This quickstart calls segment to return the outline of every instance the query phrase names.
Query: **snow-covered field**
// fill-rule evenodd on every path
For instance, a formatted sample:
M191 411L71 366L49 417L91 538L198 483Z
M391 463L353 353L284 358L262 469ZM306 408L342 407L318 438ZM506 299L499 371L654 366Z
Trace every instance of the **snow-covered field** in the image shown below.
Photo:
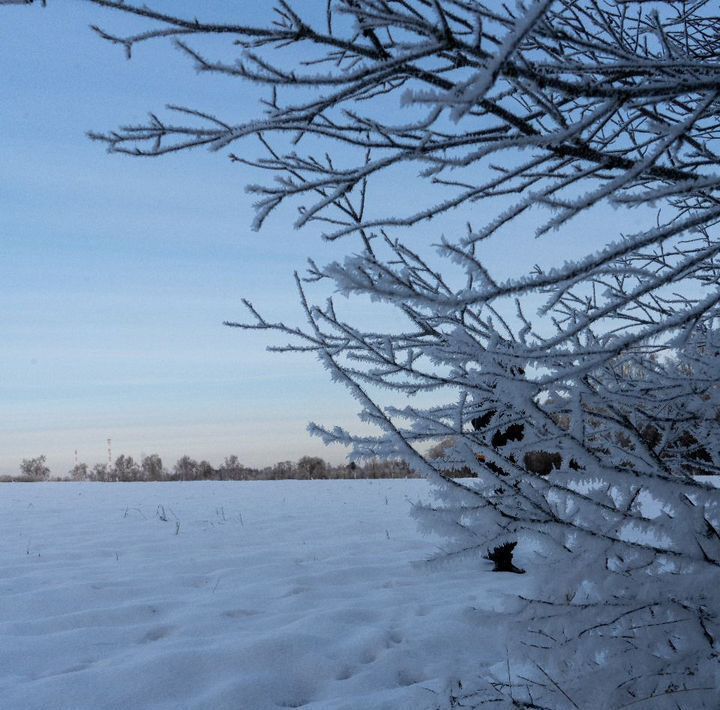
M271 708L416 710L447 707L451 681L476 679L506 656L500 628L507 595L522 590L529 576L492 574L483 560L473 569L422 565L443 541L421 535L409 515L410 501L428 495L428 483L416 480L357 481L204 482L149 484L8 484L0 486L0 706L3 710L141 708L244 710Z

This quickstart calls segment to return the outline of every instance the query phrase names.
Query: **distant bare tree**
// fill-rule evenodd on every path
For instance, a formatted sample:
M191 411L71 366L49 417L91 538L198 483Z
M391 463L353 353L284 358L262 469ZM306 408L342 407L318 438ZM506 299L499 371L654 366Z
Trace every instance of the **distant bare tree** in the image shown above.
M198 465L198 478L201 480L210 480L216 477L215 470L209 462L202 460Z
M42 455L37 457L28 459L23 459L20 465L20 471L23 476L33 481L45 481L49 479L50 475L50 470L46 463L46 455Z
M111 476L109 466L106 464L95 464L92 468L89 478L91 481L106 482L111 480Z
M156 454L152 454L143 457L141 463L141 477L143 480L154 481L158 481L162 480L165 474L160 456Z
M88 480L89 474L89 469L87 463L79 462L73 466L69 473L70 476L73 481L81 481Z
M271 478L275 479L286 479L294 477L295 465L292 461L283 461L275 464L272 468Z
M236 455L231 455L225 458L223 463L217 470L221 480L231 480L239 478L243 467Z
M299 459L296 465L297 470L300 478L313 479L327 478L327 464L321 457L305 456Z
M142 475L142 470L131 456L127 456L123 454L117 457L112 468L108 473L112 480L121 481L137 481L141 479Z
M199 467L197 461L186 455L183 455L176 463L173 470L173 475L177 480L186 481L196 480L199 476Z

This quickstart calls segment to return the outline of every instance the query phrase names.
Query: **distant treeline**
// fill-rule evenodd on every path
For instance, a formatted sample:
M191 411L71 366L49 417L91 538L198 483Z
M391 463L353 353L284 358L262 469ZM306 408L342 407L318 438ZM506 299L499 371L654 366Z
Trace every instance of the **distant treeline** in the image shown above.
M417 476L405 462L397 460L373 460L334 466L318 457L304 456L296 462L284 461L261 469L249 467L240 463L237 456L228 456L218 468L205 461L198 461L188 456L181 457L171 469L164 468L161 457L152 453L136 461L130 456L120 455L113 464L96 464L91 467L84 463L79 463L70 470L66 476L52 480L114 482L222 480L341 479L366 478L412 478ZM31 482L51 480L51 472L47 465L45 455L21 461L19 476L1 476L0 482Z

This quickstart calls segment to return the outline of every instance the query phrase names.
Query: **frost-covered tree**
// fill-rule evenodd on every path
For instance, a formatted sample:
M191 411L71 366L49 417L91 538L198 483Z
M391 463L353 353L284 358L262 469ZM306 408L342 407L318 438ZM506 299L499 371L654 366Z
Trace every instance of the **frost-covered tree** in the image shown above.
M254 12L238 10L237 25L179 17L120 0L90 0L138 18L138 32L117 37L109 26L97 31L130 54L139 43L168 39L202 71L267 87L268 97L250 123L178 105L139 124L92 136L116 152L149 157L201 146L220 152L245 141L230 157L241 166L265 169L276 180L248 188L256 197L258 229L274 211L295 203L298 228L318 226L329 243L348 242L328 264L313 263L297 281L306 326L270 322L250 303L247 328L280 331L293 339L287 349L310 350L362 406L362 418L378 427L376 436L356 436L337 428L312 427L325 441L350 444L358 457L401 457L436 484L438 504L416 508L421 520L455 541L447 556L475 560L491 548L516 541L527 567L541 583L526 608L505 679L478 689L475 704L506 700L535 707L714 707L718 644L720 517L717 491L696 476L718 473L719 265L720 24L711 3L700 1L537 0L514 4L474 0L330 0L319 18L316 5L279 0L273 22L254 25ZM344 318L328 291L394 307L394 326L359 327ZM525 260L515 241L530 230L548 247L547 264ZM421 200L382 199L388 188L409 182ZM422 452L452 438L443 458L429 460ZM551 454L545 476L530 463ZM467 469L474 476L457 480L448 473ZM529 549L545 561L534 567ZM259 146L254 159L247 139Z

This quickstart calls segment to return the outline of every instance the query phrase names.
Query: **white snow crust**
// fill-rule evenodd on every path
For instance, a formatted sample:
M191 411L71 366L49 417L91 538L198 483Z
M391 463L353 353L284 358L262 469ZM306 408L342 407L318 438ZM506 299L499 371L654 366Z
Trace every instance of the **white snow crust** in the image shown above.
M505 659L502 621L529 578L490 573L490 564L479 559L476 566L436 566L423 563L441 547L442 539L422 536L409 514L410 500L428 496L428 483L421 480L206 482L146 484L7 484L0 487L0 706L6 710L46 710L130 708L241 710L272 708L417 710L447 707L450 686L456 679L474 679Z

